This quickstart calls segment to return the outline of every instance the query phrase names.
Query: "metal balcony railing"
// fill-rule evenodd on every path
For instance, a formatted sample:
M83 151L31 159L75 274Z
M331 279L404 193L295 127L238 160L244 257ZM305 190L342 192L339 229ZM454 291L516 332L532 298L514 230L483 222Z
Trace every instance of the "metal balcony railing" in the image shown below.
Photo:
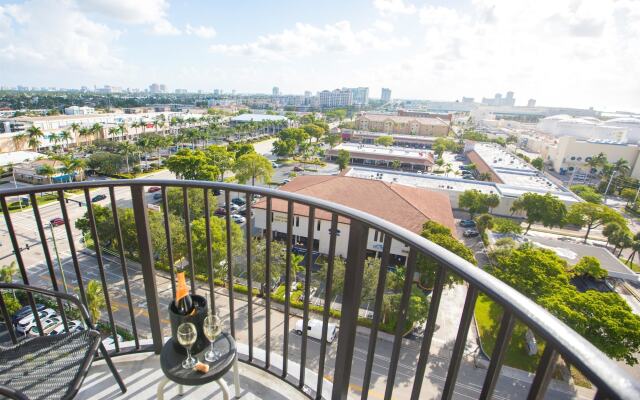
M287 201L286 264L284 283L288 289L292 282L292 247L294 203L308 207L307 255L313 251L316 211L322 210L331 214L331 232L322 316L324 322L316 382L312 385L305 378L307 363L307 332L303 332L300 358L292 361L299 362L299 373L293 377L289 370L289 318L285 318L281 369L272 364L271 312L272 306L270 296L264 296L266 311L264 322L254 322L252 290L248 290L246 322L248 357L240 360L260 368L298 388L310 398L321 398L327 348L327 325L330 315L330 299L339 217L350 221L343 294L331 398L344 399L348 395L369 228L385 233L362 388L362 399L368 396L383 304L383 297L392 239L409 247L406 272L386 382L385 398L390 399L393 392L418 254L429 255L439 263L414 377L411 398L416 400L420 395L447 273L456 274L468 283L468 289L441 397L448 400L453 394L478 293L484 293L504 309L496 343L479 398L490 398L493 393L516 319L526 325L545 341L546 345L528 394L528 399L541 399L545 395L557 357L561 356L584 374L597 389L596 399L640 399L640 385L616 364L582 337L532 301L504 283L450 252L411 232L367 213L322 200L288 192L249 186L212 182L150 179L140 180L97 181L11 189L0 192L0 203L22 282L29 285L29 265L25 265L7 199L28 195L53 290L60 290L36 195L45 192L57 193L78 288L80 300L86 305L85 279L79 263L67 207L74 206L65 202L65 190L79 190L83 192L97 266L105 297L108 323L115 339L114 356L136 352L160 352L163 340L152 243L145 187L160 186L169 266L174 264L172 241L169 225L167 192L170 187L182 189L185 220L189 220L189 188L204 191L204 219L209 233L213 206L209 201L209 193L220 190L226 205L227 288L233 288L231 226L231 192L246 195L247 216L251 216L252 196L259 194L266 200L266 216L271 215L273 199ZM107 187L117 239L128 310L135 347L122 349L116 335L116 326L94 214L89 190ZM134 309L116 204L115 187L130 189L139 246L139 255L152 344L142 346ZM185 226L186 260L190 266L192 291L196 290L191 228L188 222ZM254 324L265 323L264 359L254 358ZM267 216L265 237L265 277L271 276L272 222ZM211 236L207 233L208 286L212 304L217 300L214 290ZM238 315L234 315L234 291L229 289L230 331L235 337ZM304 274L304 299L309 299L312 257L307 257ZM12 341L18 340L1 297L0 304ZM284 314L289 316L291 304L290 291L285 290ZM244 228L246 237L252 237L253 219L248 217ZM246 262L247 287L253 287L251 263ZM305 300L303 312L304 327L309 318L309 302ZM245 260L252 260L252 247L247 240ZM29 303L35 311L35 299L28 297ZM59 303L59 309L65 319L63 306ZM173 282L174 272L172 267L170 273Z

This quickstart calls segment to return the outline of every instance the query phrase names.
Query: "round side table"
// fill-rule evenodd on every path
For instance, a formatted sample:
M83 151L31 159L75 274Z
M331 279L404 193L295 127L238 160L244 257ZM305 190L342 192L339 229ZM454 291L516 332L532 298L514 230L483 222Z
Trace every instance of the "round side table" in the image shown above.
M181 364L187 355L177 351L178 347L173 338L169 339L164 345L161 352L160 359L161 367L165 377L159 382L157 390L157 399L164 400L164 388L169 381L173 381L179 385L179 392L182 396L183 390L183 385L194 386L200 386L215 381L221 388L224 400L229 400L229 389L222 377L233 367L235 394L236 399L240 397L239 378L237 362L237 351L234 339L230 334L223 332L218 336L214 342L214 349L219 354L219 358L214 362L208 362L204 360L204 354L209 350L209 346L200 352L192 355L200 361L209 364L210 369L206 374L189 369L184 369Z

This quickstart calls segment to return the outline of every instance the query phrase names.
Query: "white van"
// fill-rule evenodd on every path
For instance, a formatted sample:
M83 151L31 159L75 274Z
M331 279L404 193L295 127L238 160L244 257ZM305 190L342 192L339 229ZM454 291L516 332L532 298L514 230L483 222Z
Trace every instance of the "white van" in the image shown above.
M323 321L316 319L310 319L308 322L307 331L307 335L318 340L322 340L322 333ZM337 326L333 323L329 323L327 331L327 342L331 343L335 340L337 333ZM302 336L303 330L303 320L297 320L295 328L295 333Z

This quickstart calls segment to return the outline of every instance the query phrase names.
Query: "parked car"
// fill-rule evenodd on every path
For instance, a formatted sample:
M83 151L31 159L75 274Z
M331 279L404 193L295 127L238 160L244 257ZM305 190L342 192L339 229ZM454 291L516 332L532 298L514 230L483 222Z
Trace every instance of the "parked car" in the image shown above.
M221 193L222 192L218 189L213 189L212 192L215 196L219 196Z
M293 171L300 172L305 170L303 168L299 166L295 166L293 169Z
M247 202L243 199L238 197L231 200L232 203L237 205L240 206L244 206L246 203Z
M148 188L148 193L153 193L157 192L161 190L161 188L156 186L153 186Z
M284 179L283 182L283 184L287 184L288 183L292 181L289 179Z
M107 196L103 194L99 194L99 195L94 196L91 201L94 202L98 202L103 200L106 199Z
M80 331L84 331L85 327L83 323L79 320L72 320L67 322L68 327L69 329L69 333L79 332ZM61 324L57 326L48 334L51 335L55 335L60 334L65 332L65 329L64 324Z
M51 225L55 227L60 226L65 224L64 220L61 218L57 217L50 220Z
M238 212L240 208L241 207L236 204L232 203L229 205L230 211L233 214ZM226 208L226 204L227 203L223 204L221 208L225 209Z
M57 327L61 325L63 326L61 317L56 315L50 318L41 321L42 326L44 335L48 335ZM27 332L27 336L35 337L40 336L40 332L37 325L33 325Z
M468 238L475 237L479 236L479 232L477 230L472 229L464 231L463 236Z
M463 161L465 160L465 156L461 155L457 155L453 158L457 161Z
M272 162L271 164L273 168L279 168L281 165L275 162Z
M307 336L318 340L322 340L322 335L323 321L316 319L309 319L307 327ZM335 339L337 332L337 326L333 323L329 323L327 326L327 342L332 343ZM303 330L303 320L297 320L295 328L295 333L302 336Z
M30 306L31 305L27 305L18 310L12 317L12 323L15 325L20 320L26 317L31 314L32 314L32 310ZM43 304L38 303L35 305L37 313L38 312L43 310L47 307Z
M239 211L238 210L238 215L246 217L247 215L247 208L245 207L241 207ZM251 212L251 216L255 215L254 214L252 210Z
M471 227L471 228L476 226L476 225L475 221L471 220L461 220L459 223L460 226L463 227Z
M156 191L153 196L153 200L161 200L162 198L162 193L157 193Z
M469 180L475 180L475 178L471 175L466 175L462 177L462 179Z
M102 344L104 345L107 350L111 349L115 347L115 343L113 335L108 337L102 340ZM121 335L117 333L116 337L118 341L118 343L122 343L123 339Z
M226 215L226 209L222 207L218 207L214 212L214 215L221 217L222 217Z
M16 325L16 330L20 333L25 333L34 326L36 326L36 322L34 314L30 314L18 321ZM38 315L41 321L46 319L58 315L54 310L49 308L45 308L44 310L38 312Z
M244 223L246 222L246 218L238 214L233 214L235 215L231 215L231 218L235 223L240 224Z

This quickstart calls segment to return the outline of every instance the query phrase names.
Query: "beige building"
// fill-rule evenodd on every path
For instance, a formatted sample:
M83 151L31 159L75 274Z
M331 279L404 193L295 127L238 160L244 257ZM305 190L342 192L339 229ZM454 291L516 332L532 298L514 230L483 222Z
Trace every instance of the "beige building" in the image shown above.
M416 135L425 136L446 136L449 131L449 124L445 121L439 118L421 117L363 113L356 118L356 125L357 129L362 131L381 132L392 134Z
M609 162L614 162L620 159L628 161L631 171L631 176L635 178L640 178L640 147L634 144L618 143L612 141L594 140L587 141L568 136L564 136L559 138L554 146L549 146L541 156L552 166L555 171L562 173L569 173L573 171L577 168L586 173L590 168L588 164L592 157L602 153L606 156Z

